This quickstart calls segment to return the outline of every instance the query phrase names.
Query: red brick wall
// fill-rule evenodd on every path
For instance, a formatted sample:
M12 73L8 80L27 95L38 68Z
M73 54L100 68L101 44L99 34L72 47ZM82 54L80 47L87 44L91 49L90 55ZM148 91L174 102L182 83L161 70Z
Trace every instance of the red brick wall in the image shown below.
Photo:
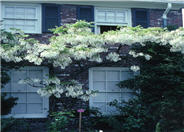
M162 17L162 16L164 12L164 10L156 9L151 9L149 10L150 16L150 27L161 27L163 26ZM173 10L169 12L168 15L168 25L175 25L179 27L183 26L182 25L182 14L181 10L177 11Z

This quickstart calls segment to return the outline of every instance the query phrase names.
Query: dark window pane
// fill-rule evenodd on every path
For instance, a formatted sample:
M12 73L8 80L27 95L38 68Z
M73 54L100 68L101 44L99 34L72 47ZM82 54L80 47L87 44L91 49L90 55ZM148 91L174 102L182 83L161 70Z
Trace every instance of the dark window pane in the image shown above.
M119 30L120 28L116 26L100 26L100 32L101 34L105 32L107 32L112 30L116 31L114 30Z

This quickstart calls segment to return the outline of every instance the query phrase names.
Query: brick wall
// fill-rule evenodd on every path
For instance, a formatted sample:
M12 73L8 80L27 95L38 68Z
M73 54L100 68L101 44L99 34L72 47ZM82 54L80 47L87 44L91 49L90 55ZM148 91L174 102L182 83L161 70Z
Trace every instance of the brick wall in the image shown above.
M164 10L156 9L151 9L149 10L150 18L150 27L162 27L163 25L162 14L163 16ZM175 25L179 27L183 26L182 25L182 14L181 10L177 11L173 10L169 12L168 15L168 25Z

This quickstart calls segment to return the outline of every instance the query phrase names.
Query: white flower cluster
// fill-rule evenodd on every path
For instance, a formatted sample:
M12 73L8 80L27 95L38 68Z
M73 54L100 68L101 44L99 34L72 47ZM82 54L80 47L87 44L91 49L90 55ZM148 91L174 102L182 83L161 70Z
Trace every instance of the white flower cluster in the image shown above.
M149 61L152 57L150 55L142 53L143 52L137 53L135 51L131 50L130 49L129 54L132 55L135 59L137 57L144 56L146 60L148 60Z
M82 23L78 22L75 26L67 25L67 32L58 34L52 38L49 45L40 44L36 41L32 42L22 38L16 40L14 44L11 43L11 46L7 47L7 45L1 45L0 50L0 54L2 59L6 60L8 62L12 61L16 62L20 62L26 60L37 65L41 65L45 61L51 63L55 66L59 66L63 69L72 63L72 60L87 60L99 62L103 61L100 55L102 53L107 52L107 44L114 44L119 43L123 45L131 45L137 43L141 44L143 46L148 42L153 42L157 43L161 45L170 44L171 46L171 52L179 52L184 53L184 29L181 28L172 32L166 31L160 28L149 28L147 29L127 27L122 28L120 31L113 31L100 35L93 34L87 24L83 22ZM107 59L117 62L120 59L118 54L113 53L109 53L106 58ZM151 56L147 54L140 53L136 53L132 51L129 52L133 57L144 56L146 60L150 60ZM86 25L84 28L78 28L82 25ZM6 39L6 36L2 37Z
M62 97L60 96L62 95L66 95L64 96L75 98L79 98L85 101L87 101L89 98L89 96L94 94L96 92L89 90L84 90L82 86L84 86L78 82L74 80L71 80L73 81L66 83L65 81L64 83L60 82L60 80L56 77L52 77L48 79L44 79L43 83L42 83L45 87L38 90L37 92L42 96L48 96L48 97L52 95L53 95L58 98Z
M136 65L132 66L131 65L130 69L135 72L139 71L140 69L140 67L138 66L134 66Z
M118 56L120 55L114 52L112 52L110 53L106 56L106 59L112 61L116 62L120 60L121 60L120 56Z

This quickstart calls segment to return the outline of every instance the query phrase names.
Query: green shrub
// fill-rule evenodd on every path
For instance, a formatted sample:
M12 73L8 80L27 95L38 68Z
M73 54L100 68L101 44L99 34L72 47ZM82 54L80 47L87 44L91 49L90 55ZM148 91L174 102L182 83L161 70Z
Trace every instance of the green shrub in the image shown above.
M50 124L49 128L49 132L59 132L67 126L68 124L72 119L73 116L74 118L74 114L71 112L55 112L51 113L52 122Z
M122 88L126 87L135 90L140 91L137 97L138 105L136 102L133 108L132 104L127 104L125 108L123 108L124 112L122 112L127 114L127 117L124 123L128 121L129 132L133 131L137 127L138 131L144 132L143 131L149 128L149 132L155 132L156 126L158 132L158 123L159 125L160 132L172 132L176 131L180 132L184 127L184 102L183 104L184 96L184 56L179 52L170 52L170 45L161 45L154 43L149 42L143 46L134 46L132 49L138 53L149 54L152 58L147 61L142 56L137 58L140 63L140 70L141 68L140 74L133 79L127 80L120 83L119 86ZM134 116L134 114L140 116ZM146 117L149 116L149 118Z

